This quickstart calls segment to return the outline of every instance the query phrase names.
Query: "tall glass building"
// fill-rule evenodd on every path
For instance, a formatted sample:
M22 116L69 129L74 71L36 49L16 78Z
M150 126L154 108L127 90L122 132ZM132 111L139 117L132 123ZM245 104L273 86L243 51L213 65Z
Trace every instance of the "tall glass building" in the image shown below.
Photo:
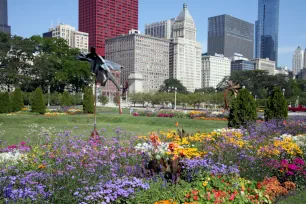
M7 0L0 0L0 32L2 32L9 33L10 35L11 30L10 26L8 24L8 9Z
M255 25L256 34L255 41L255 52L256 58L268 58L273 61L275 61L277 66L278 58L278 42L279 20L279 10L280 0L258 0L258 20Z

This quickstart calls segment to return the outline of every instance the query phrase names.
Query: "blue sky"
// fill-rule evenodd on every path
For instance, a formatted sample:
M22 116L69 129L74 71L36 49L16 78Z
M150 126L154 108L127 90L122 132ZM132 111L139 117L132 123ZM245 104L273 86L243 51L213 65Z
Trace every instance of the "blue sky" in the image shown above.
M197 29L197 40L202 43L204 52L207 48L207 27L208 17L224 14L228 14L246 21L253 23L257 20L257 0L139 0L139 30L144 32L144 24L158 21L165 20L175 17L179 14L182 9L184 1L188 4L188 8L195 21ZM41 35L42 33L47 31L52 24L65 23L77 27L78 25L78 0L8 0L9 6L9 23L12 27L12 34L27 37L37 34ZM302 46L305 50L306 44L306 0L281 0L280 13L279 44L279 65L284 65L292 68L292 55L297 46Z

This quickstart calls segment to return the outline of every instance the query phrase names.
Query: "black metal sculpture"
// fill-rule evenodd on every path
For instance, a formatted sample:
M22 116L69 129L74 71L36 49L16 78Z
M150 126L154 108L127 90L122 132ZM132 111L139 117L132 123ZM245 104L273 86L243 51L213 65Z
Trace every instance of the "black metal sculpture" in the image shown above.
M86 54L81 53L77 58L78 60L90 62L91 66L91 72L96 75L95 84L95 92L94 96L95 100L94 105L94 129L91 135L92 139L97 140L99 140L99 136L96 127L96 105L97 97L96 99L97 94L96 89L97 91L97 86L98 82L101 86L105 86L108 80L112 81L119 91L120 91L120 87L118 83L113 75L111 71L120 71L123 67L120 65L116 63L106 60L102 57L96 53L96 50L93 46L90 53L85 55Z

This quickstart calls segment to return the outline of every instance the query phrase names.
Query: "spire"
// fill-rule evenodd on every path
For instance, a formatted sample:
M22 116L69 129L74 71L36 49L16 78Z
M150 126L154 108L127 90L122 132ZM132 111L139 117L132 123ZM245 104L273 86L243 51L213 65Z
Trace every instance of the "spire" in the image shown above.
M185 3L184 2L183 7L184 10L187 9L187 4Z
M189 12L188 7L187 9L187 5L185 2L183 5L183 9L179 15L176 20L179 21L186 21L192 23L194 23L193 19L190 13Z

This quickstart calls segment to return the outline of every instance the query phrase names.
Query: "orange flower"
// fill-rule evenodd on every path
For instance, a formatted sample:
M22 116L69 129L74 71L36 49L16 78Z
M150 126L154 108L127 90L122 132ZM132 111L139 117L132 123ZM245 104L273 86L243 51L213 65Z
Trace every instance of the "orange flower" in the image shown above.
M150 139L152 143L154 146L158 146L160 144L160 140L158 136L159 135L157 135L154 133L153 133L150 135Z
M178 127L179 125L178 121L177 123L176 121L175 126Z
M42 164L41 163L38 167L38 169L42 169L46 168L46 166Z

